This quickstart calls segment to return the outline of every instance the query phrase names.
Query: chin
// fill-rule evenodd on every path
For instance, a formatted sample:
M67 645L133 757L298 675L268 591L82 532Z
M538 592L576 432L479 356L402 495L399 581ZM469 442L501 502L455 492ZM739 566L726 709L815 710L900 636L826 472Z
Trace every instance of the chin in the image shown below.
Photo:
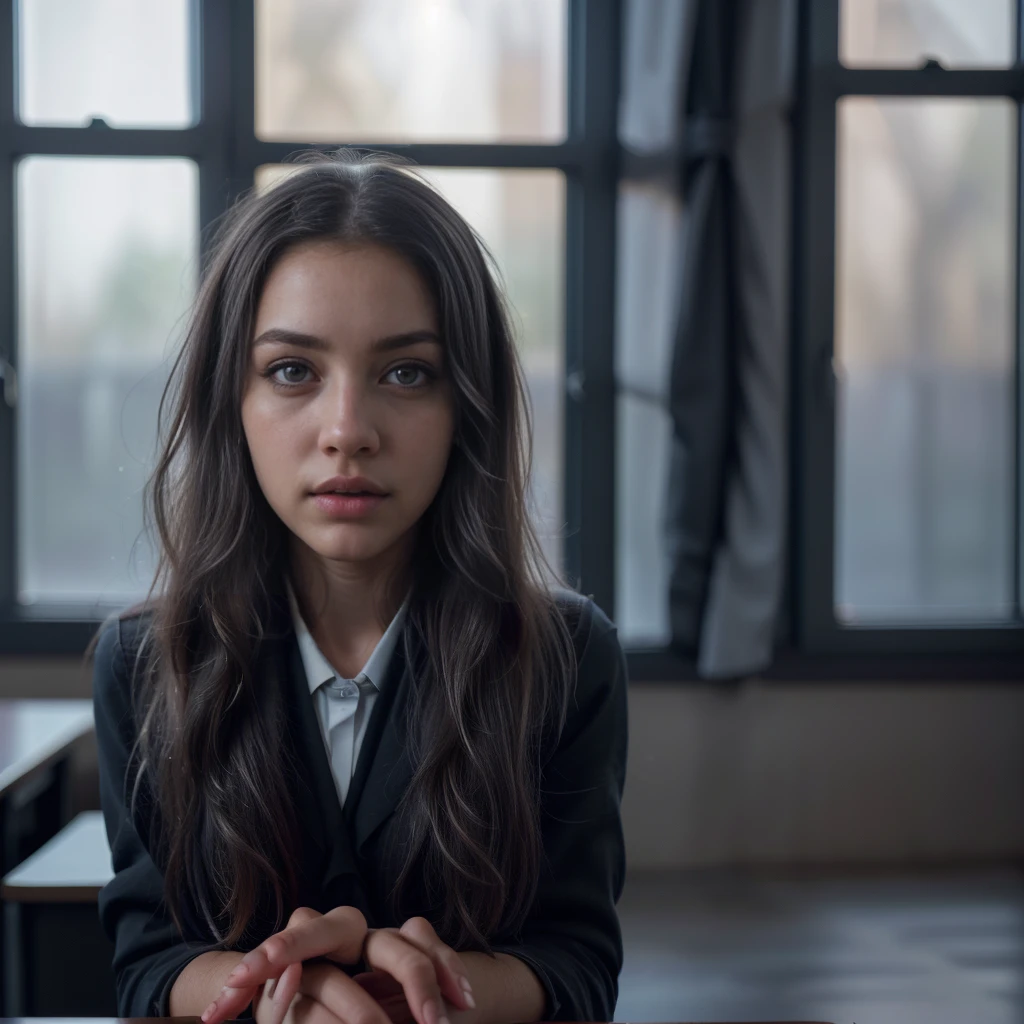
M327 545L313 546L312 550L324 560L355 563L369 561L381 554L384 548L377 545L344 544L340 545Z
M393 545L393 540L367 537L348 537L332 543L321 541L308 546L321 557L327 560L349 562L363 562L372 560L387 551Z

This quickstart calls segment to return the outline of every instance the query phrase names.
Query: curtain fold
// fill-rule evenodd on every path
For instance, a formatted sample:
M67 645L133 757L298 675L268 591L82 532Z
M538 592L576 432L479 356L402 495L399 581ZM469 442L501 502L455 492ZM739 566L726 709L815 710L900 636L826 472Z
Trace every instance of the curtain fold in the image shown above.
M796 34L796 0L692 0L667 4L633 0L626 5L627 33L633 32L624 70L623 142L681 154L678 188L682 207L678 304L664 404L672 423L663 523L672 649L695 659L699 674L709 678L735 678L758 672L771 662L784 575L786 548L788 456L790 125ZM638 23L654 38L659 17L662 32L671 35L679 63L677 77L642 75L629 65L642 59Z

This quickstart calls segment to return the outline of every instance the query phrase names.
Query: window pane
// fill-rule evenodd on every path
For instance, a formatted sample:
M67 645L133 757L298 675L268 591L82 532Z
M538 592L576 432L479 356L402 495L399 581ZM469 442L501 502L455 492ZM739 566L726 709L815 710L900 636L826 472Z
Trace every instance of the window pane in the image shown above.
M1008 67L1014 60L1015 0L842 0L840 58L847 66L872 66L919 67L926 58L937 58L945 67Z
M529 389L533 421L532 499L535 506L534 520L550 563L558 571L562 566L564 525L562 507L563 456L564 332L563 328L565 184L562 172L547 170L514 171L417 167L417 172L432 183L479 233L493 255L511 303L514 329ZM287 165L264 165L256 170L256 188L267 188L297 168Z
M256 132L262 138L310 141L444 140L449 141L559 141L565 137L566 79L566 0L256 0Z
M666 556L664 520L672 422L663 405L625 394L619 396L617 404L616 619L622 643L640 647L659 647L667 645L671 638L669 615L669 565Z
M669 642L669 565L666 557L665 500L670 458L671 420L667 411L680 266L683 209L675 193L658 185L625 184L620 187L617 210L616 371L618 399L616 482L616 619L623 642L636 646L661 646Z
M82 125L98 115L114 126L182 127L194 122L189 85L189 0L20 0L18 11L20 43L20 118L27 124Z
M1013 394L1015 107L1008 100L905 100L856 97L840 102L837 196L836 364L837 376L836 604L839 617L849 623L1002 620L1011 616L1013 597Z
M197 167L187 160L32 158L20 162L17 179L19 311L18 572L18 601L131 603L147 592L156 562L142 528L142 489L151 468L156 434L156 408L182 328L182 315L194 291L197 247Z
M533 421L534 441L531 485L536 522L547 557L556 570L562 567L564 525L562 513L564 381L564 262L565 180L561 172L548 170L521 171L424 168L424 174L480 234L495 259L512 307L513 324L529 390Z

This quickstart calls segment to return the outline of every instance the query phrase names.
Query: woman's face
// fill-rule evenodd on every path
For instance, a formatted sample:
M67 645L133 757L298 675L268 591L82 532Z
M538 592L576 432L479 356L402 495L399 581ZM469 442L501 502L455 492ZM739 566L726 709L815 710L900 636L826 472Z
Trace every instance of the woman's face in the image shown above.
M405 551L412 529L437 493L445 471L453 436L454 408L433 300L417 269L393 251L374 245L345 246L329 240L300 244L284 254L269 274L258 305L248 378L242 404L242 423L256 476L271 507L299 542L326 561L366 564ZM334 476L362 477L387 496L374 500L314 498L314 489Z

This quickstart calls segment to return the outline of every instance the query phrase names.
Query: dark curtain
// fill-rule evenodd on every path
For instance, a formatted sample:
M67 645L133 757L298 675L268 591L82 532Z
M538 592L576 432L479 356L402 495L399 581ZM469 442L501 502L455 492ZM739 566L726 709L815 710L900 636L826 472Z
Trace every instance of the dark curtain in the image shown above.
M784 573L786 528L790 134L789 120L796 38L796 0L633 0L627 19L641 11L651 35L657 18L677 36L678 78L660 77L673 92L624 95L624 108L637 124L660 103L675 107L677 123L669 141L679 161L678 186L683 209L678 305L666 402L672 425L664 529L669 576L671 647L695 660L701 676L733 678L757 672L771 662ZM625 59L639 60L640 50L634 46Z

